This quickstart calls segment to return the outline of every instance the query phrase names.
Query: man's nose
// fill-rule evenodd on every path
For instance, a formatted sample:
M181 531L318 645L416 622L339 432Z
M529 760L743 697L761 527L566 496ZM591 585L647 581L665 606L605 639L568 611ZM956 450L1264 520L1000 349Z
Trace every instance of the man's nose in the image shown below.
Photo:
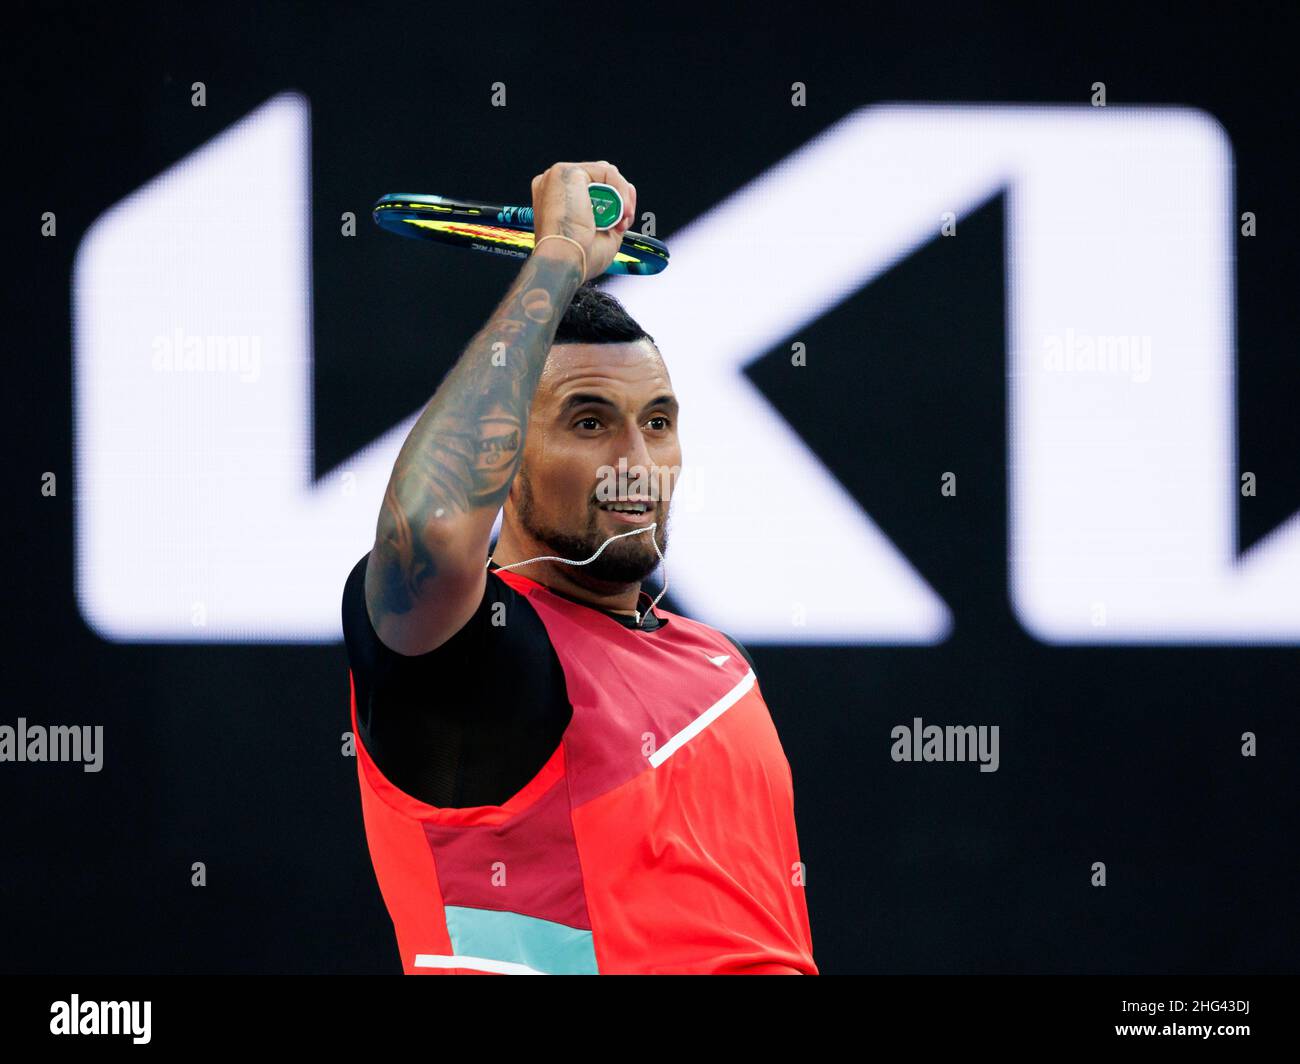
M639 426L633 425L624 434L621 444L622 451L619 457L624 457L629 467L639 466L648 471L653 467L653 459L650 453L644 434Z

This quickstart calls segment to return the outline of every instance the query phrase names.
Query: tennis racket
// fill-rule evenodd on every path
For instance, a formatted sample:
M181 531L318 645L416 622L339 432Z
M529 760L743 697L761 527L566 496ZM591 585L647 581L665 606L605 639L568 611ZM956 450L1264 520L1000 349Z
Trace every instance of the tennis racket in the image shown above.
M396 193L383 196L375 204L371 215L377 225L398 235L521 259L529 257L535 244L533 208L509 206L435 195ZM629 230L624 234L620 249L604 274L653 275L666 268L670 254L664 243ZM593 216L598 229L610 229L623 215L623 202L616 189L599 182L588 185L593 204Z

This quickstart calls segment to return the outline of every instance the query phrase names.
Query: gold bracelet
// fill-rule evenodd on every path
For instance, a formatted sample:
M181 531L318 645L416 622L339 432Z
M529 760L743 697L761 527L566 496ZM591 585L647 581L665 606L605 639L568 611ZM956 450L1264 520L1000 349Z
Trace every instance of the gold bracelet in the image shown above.
M585 281L587 269L587 263L585 251L577 241L569 237L558 234L550 234L535 241L534 250L543 242L547 239L562 239L567 241L577 247L582 257L582 271L580 284Z

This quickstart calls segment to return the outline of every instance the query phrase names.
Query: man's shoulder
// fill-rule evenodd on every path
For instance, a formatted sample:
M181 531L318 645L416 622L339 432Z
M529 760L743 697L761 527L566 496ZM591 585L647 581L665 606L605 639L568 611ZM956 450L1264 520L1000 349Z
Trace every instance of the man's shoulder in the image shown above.
M443 644L425 654L409 656L400 654L384 644L376 631L366 603L365 582L371 551L366 551L353 566L345 581L342 598L342 627L349 658L355 666L364 668L382 660L390 664L401 665L454 658L456 652L464 652L480 639L483 632L491 630L497 641L508 641L512 635L530 636L534 627L527 624L527 610L523 611L525 623L511 625L507 619L518 620L518 615L510 608L526 599L505 581L489 572L482 597L475 611L461 628Z
M736 647L739 652L746 661L751 669L756 669L755 663L750 653L747 649L738 639L726 632L717 630L723 637Z
M689 631L691 628L704 631L720 637L734 648L748 664L751 669L756 669L755 663L750 653L740 640L729 633L702 620L690 617L680 612L666 610L662 610L665 623L675 619Z
M685 617L680 614L673 614L669 616L675 616L691 624L704 629L720 637L734 648L747 663L751 669L757 671L754 659L742 642L730 633L701 621Z
M349 658L355 668L367 655L367 651L373 654L372 641L377 643L377 636L370 621L365 601L365 573L370 553L368 550L352 567L344 583L341 605L342 613L342 629Z
M742 642L729 633L717 628L710 629L733 646L747 664L756 677L758 671L754 659ZM764 703L767 707L770 716L775 724L776 714L771 705L764 698Z
M345 609L359 597L364 602L364 577L371 551L367 551L353 566L345 580L343 591L343 601Z

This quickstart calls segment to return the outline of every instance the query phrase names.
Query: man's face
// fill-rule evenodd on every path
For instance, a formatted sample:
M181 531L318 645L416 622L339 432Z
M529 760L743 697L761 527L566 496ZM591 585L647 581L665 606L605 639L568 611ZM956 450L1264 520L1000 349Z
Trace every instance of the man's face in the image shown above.
M506 515L553 554L576 561L592 557L610 537L657 524L653 532L638 532L609 542L589 565L564 567L576 578L616 584L639 583L660 564L651 536L666 553L668 516L672 485L682 463L677 431L678 407L664 363L649 340L617 344L562 344L553 346L533 399L521 468L508 497ZM628 499L645 502L645 514L616 513L611 505ZM620 459L627 472L619 479Z

